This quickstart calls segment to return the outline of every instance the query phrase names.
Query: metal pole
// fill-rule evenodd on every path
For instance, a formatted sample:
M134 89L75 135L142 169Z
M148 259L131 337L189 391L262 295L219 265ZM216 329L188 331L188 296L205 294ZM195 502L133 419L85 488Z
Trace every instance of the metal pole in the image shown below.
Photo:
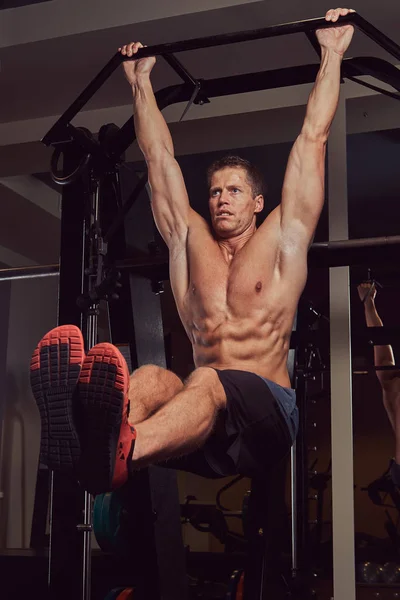
M83 522L83 494L72 472L57 471L52 473L51 506L51 551L49 557L49 584L48 597L52 599L81 598L81 580L83 543L82 535L77 526ZM58 325L73 324L82 329L82 314L76 302L77 297L83 293L83 281L85 266L86 193L85 178L81 178L69 186L63 188L62 201L60 252L60 262L62 267L60 272L58 302ZM63 162L63 172L67 173L76 168L79 158L72 152L65 152Z
M356 13L351 13L345 17L340 17L338 22L334 23L326 21L324 17L315 18L301 21L291 22L257 29L238 32L220 34L218 35L156 45L140 48L135 57L130 58L124 57L124 60L138 60L145 57L179 53L179 52L244 42L303 32L314 31L321 28L329 28L355 22Z
M82 584L82 600L90 600L91 596L91 543L92 521L92 512L93 508L92 503L92 497L89 492L85 491L84 496L84 520L83 537L84 535L83 544L83 561Z
M201 80L201 91L203 99L226 96L240 93L244 90L250 92L284 87L314 82L319 68L319 64L310 64L239 75L229 76L216 79ZM352 80L365 87L367 82L354 78L359 75L372 75L382 82L389 84L398 89L400 85L400 74L394 65L382 59L372 59L368 57L344 59L342 67L346 77L352 76ZM184 84L169 86L157 91L155 95L160 110L179 102L190 101L194 88ZM126 121L114 138L112 152L112 156L118 157L134 142L133 116ZM385 93L398 100L400 96L376 87L375 90ZM45 143L52 143L58 139L47 139ZM377 68L377 60L380 68Z
M84 523L83 534L84 538L83 557L83 570L82 575L83 579L82 592L82 600L91 600L91 543L93 502L91 494L85 490L84 499ZM96 188L92 195L91 220L90 227L92 231L91 244L90 248L91 260L96 254L98 239L98 228L99 206L100 183L96 180L95 184ZM87 321L87 349L89 350L97 343L98 323L98 304L93 304L89 309ZM96 285L97 279L97 270L91 273L89 277L89 292ZM89 267L93 267L96 263L90 260Z
M47 574L47 585L50 590L52 581L51 580L51 567L52 563L53 541L51 533L53 528L54 510L54 471L50 471L49 475L50 477L50 482L49 513L49 527L50 531L49 542L49 551L48 564L49 566Z
M0 333L1 337L0 354L0 374L1 388L5 391L8 374L7 369L7 351L9 336L10 304L12 284L8 284L1 289L0 298L1 311L0 324ZM5 422L4 420L6 412L6 398L4 393L0 399L0 523L5 524L3 508L5 507L5 501L3 487L4 483L3 478L3 434ZM6 542L5 536L0 533L0 548L5 547Z
M332 509L333 531L333 583L335 600L356 600L355 577L353 463L352 404L352 374L351 351L349 267L330 268L330 337L331 359L331 433L332 455ZM347 172L346 139L346 98L341 97L335 119L332 125L328 146L329 240L348 238Z
M6 281L24 279L31 279L43 277L55 276L59 275L59 264L54 264L52 265L36 266L20 267L14 268L0 269L0 281Z
M358 248L365 248L369 249L378 247L393 246L400 246L400 235L396 235L394 236L383 236L371 238L362 238L347 240L341 240L313 243L311 248L313 252L326 252L338 250L350 250Z
M396 248L400 251L400 235L369 238L362 238L350 240L338 240L313 243L309 252L309 258L312 266L327 267L332 265L337 266L355 265L352 261L352 251L363 250L391 249ZM53 263L52 265L32 266L13 268L0 269L0 282L23 279L33 279L44 277L59 276L59 265ZM116 268L121 270L130 269L142 269L167 265L168 261L168 255L149 255L149 257L141 256L137 258L122 259L115 264ZM105 237L106 241L112 236L123 221L118 218L110 228ZM347 251L350 253L342 260L336 257L336 253L341 251ZM364 264L370 265L370 257L365 257Z
M52 272L54 273L33 274L17 275L5 277L0 277L0 281L20 280L25 279L35 279L49 277L59 276L59 272Z
M309 266L317 267L360 266L364 265L369 266L379 264L383 262L400 260L400 236L386 236L388 237L364 238L360 239L335 241L313 244L310 250L308 260Z
M296 440L291 449L291 533L292 555L292 576L296 576L298 569L297 535L298 520L297 517L297 471L296 448Z
M354 13L354 25L358 27L366 36L370 37L373 41L395 57L400 60L400 46L388 37L357 13Z

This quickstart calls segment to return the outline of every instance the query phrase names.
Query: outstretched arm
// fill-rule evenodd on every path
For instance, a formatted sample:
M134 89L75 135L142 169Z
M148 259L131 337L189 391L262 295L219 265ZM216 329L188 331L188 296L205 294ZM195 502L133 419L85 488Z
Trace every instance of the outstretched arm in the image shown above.
M358 291L360 298L364 303L365 318L367 327L382 327L383 324L376 308L375 301L377 291L375 285L370 283L363 283L358 286ZM390 366L395 366L395 361L393 351L391 345L374 345L374 363L375 367ZM393 380L393 372L389 371L378 371L376 373L379 380L382 386L385 387Z
M150 74L156 60L153 56L135 61L124 61L124 67L125 75L132 88L135 130L138 142L147 164L149 175L149 181L152 193L152 208L157 227L170 250L177 245L183 244L186 238L191 211L186 189L181 170L174 156L174 149L170 132L163 116L158 108L150 79ZM137 42L123 46L120 50L122 55L133 56L143 44Z
M351 41L355 29L350 25L325 29L316 32L321 48L321 65L312 91L309 98L303 127L290 153L282 191L281 218L282 240L287 240L291 247L300 245L306 248L311 243L324 201L325 151L330 128L338 105L340 86L340 72L343 56ZM327 11L326 20L336 22L340 16L345 16L353 10L339 9Z

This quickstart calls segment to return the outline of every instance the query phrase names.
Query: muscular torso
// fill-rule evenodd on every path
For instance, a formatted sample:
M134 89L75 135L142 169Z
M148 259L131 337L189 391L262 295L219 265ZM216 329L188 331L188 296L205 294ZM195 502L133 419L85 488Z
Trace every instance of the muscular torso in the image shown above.
M236 369L254 372L278 383L283 386L291 387L286 365L293 320L298 300L306 280L306 249L300 256L298 248L286 248L283 255L275 214L268 219L232 258L214 238L206 223L199 217L189 232L185 247L170 256L171 283L180 316L193 347L195 367L210 366L222 369Z

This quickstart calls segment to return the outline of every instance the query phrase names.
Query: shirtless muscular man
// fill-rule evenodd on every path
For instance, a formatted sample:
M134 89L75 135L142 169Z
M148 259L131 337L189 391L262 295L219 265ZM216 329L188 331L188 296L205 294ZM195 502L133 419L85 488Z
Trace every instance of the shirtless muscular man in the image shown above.
M324 203L324 169L326 144L339 99L341 62L353 36L353 26L347 25L316 31L321 50L321 65L308 102L304 123L291 151L284 180L280 205L256 228L256 216L263 208L262 184L256 169L243 159L228 156L209 167L209 204L212 228L191 207L168 127L156 103L149 76L156 59L151 57L122 63L132 92L137 140L148 166L154 220L169 249L170 280L178 311L193 348L195 369L185 382L172 372L153 365L143 365L130 376L124 358L112 344L100 343L85 354L81 332L75 326L61 326L48 333L35 349L31 365L32 389L42 416L41 460L54 469L71 468L71 458L82 486L95 494L123 485L132 470L160 462L213 477L239 473L247 476L264 475L288 453L297 433L298 413L286 366L293 319L307 276L307 253ZM333 22L353 11L341 8L327 11L326 20ZM121 55L132 57L142 45L136 41L120 48ZM62 430L63 452L57 433Z

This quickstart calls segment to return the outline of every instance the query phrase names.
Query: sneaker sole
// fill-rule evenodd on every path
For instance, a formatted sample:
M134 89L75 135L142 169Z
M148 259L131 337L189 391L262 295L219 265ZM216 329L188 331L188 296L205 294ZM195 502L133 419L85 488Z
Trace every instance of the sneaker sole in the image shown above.
M41 339L32 356L30 367L31 388L39 410L41 421L40 461L51 469L59 471L76 469L80 458L80 444L74 416L76 409L74 396L85 355L83 338L80 329L70 324L54 328Z
M127 421L129 406L128 392L129 386L129 372L125 359L116 347L108 343L102 343L93 347L88 353L83 364L79 380L79 397L82 410L82 424L84 432L82 439L82 450L79 481L84 488L93 494L103 493L121 486L128 478L127 462L132 453L132 430Z

